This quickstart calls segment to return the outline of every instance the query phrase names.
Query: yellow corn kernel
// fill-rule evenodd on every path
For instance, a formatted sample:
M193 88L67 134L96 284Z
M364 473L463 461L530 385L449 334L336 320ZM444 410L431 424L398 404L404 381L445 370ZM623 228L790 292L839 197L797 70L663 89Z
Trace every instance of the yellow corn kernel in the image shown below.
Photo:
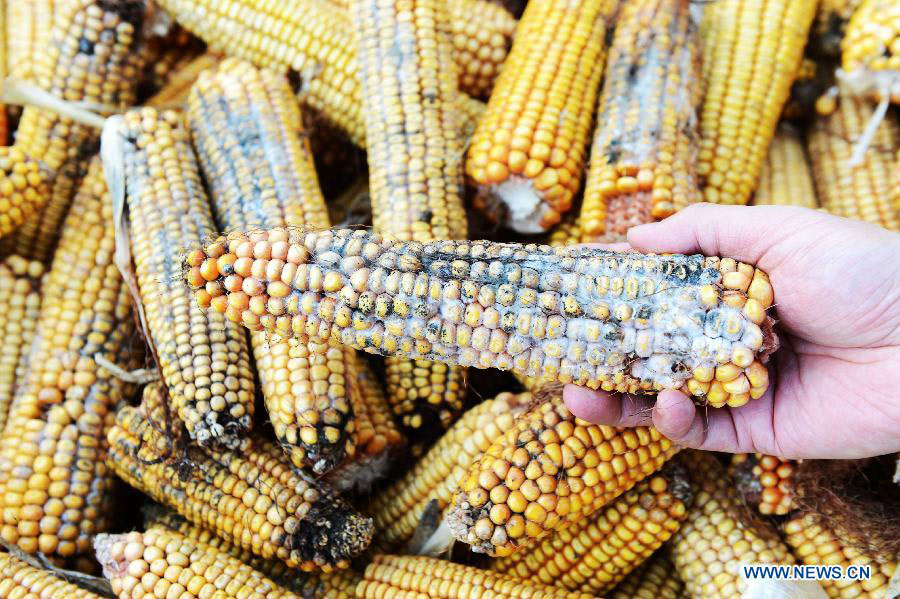
M729 467L729 471L744 502L756 507L762 515L787 515L794 507L795 492L793 480L797 465L796 461L757 453L755 454L735 454Z
M813 184L811 169L800 134L788 125L782 124L778 129L770 147L760 175L759 185L754 193L753 205L797 205L815 209L818 203Z
M872 96L876 99L889 98L891 102L900 103L900 6L895 0L862 0L853 12L841 43L841 58L843 71L840 75L852 91Z
M691 599L684 593L684 584L678 577L666 550L661 550L654 554L647 562L627 576L609 595L610 599Z
M818 6L811 37L812 47L819 53L830 58L836 58L840 56L841 45L847 24L856 9L863 0L820 0Z
M7 553L0 553L0 571L3 575L0 579L0 597L10 598L17 597L27 598L36 597L64 597L68 599L101 599L101 596L55 576L49 571L35 568L21 561Z

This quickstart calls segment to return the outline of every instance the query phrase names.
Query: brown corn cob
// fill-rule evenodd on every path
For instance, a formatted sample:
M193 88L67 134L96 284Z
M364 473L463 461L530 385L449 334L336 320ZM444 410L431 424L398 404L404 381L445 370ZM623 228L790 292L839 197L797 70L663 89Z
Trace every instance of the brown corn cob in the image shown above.
M224 60L216 71L203 72L190 92L188 119L201 168L206 176L217 226L224 230L246 230L253 227L292 227L321 229L329 227L327 208L322 196L298 105L286 79L272 72L258 70L249 63L231 58ZM335 342L303 342L256 333L250 338L268 414L278 439L297 467L308 466L321 475L356 454L354 407L360 390L354 383L356 354Z
M841 43L841 57L844 79L853 91L872 96L876 99L884 97L895 103L900 103L900 5L894 0L862 0L855 9L847 25L845 34Z
M705 5L701 26L702 50L705 88L700 120L701 141L696 171L702 180L705 201L724 204L747 204L754 190L769 146L801 61L803 52L818 0L718 0Z
M841 96L833 113L826 115L817 115L807 134L807 146L817 195L825 210L839 216L858 219L877 224L894 231L900 230L900 207L893 202L891 196L892 180L895 176L895 153L900 144L900 124L889 117L881 121L859 164L854 166L851 162L854 149L875 110L875 103L865 98Z
M797 131L789 126L782 124L778 129L773 139L760 175L759 185L754 193L753 205L795 205L816 208L818 203L813 183L811 170L802 139Z
M0 553L0 597L7 599L42 599L47 598L58 599L101 599L101 596L62 579L45 570L38 569L31 566L7 553Z
M672 542L673 562L692 599L720 599L724 597L739 597L748 583L741 573L741 564L791 564L795 563L787 547L777 538L777 533L763 523L744 522L740 501L729 478L712 453L692 451L681 459L691 475L694 493L693 502L686 521L675 535Z
M782 516L789 513L794 508L794 494L793 481L796 468L796 461L757 453L755 454L735 454L732 458L729 471L736 484L738 492L745 502L756 507L761 514Z
M492 444L468 470L460 482L460 490L454 498L446 519L451 531L456 538L471 545L472 550L496 556L508 555L528 544L590 515L660 468L679 449L651 427L622 429L590 424L575 417L565 408L560 387L552 391L548 399L518 419L514 427Z
M679 468L665 471L644 480L591 516L575 521L568 527L521 551L491 561L490 569L514 576L568 589L603 596L646 560L676 532L686 517L690 496L690 488L684 472Z
M852 538L843 531L831 529L815 513L805 512L798 515L784 524L785 540L798 560L807 565L839 565L846 568L850 565L871 567L871 577L866 580L821 580L820 583L830 598L839 599L850 597L862 599L891 599L886 593L889 582L897 569L899 562L895 559L890 561L880 560L857 547Z
M607 59L605 80L598 104L597 124L594 133L580 222L584 236L605 241L621 241L630 227L666 217L701 198L694 166L698 147L697 114L701 89L699 39L689 0L632 0L623 3L616 19L615 31Z
M33 76L36 84L51 94L69 102L84 102L108 109L122 109L134 103L145 54L139 35L146 4L141 0L73 0L57 3L54 23L40 60L35 63ZM98 147L100 131L51 111L35 107L25 107L15 137L15 147L26 156L43 161L53 174L49 193L41 197L42 201L31 203L20 228L12 235L4 237L0 247L1 253L17 253L49 264L59 239L63 222L92 155Z
M351 0L359 48L359 78L362 85L369 170L369 186L375 231L400 240L426 241L467 238L467 224L463 201L462 141L457 88L458 70L453 61L449 18L444 3L437 0ZM407 428L446 428L462 411L463 401L458 382L462 373L421 360L387 359L387 398Z
M304 233L292 230L276 229L251 233L233 233L187 255L184 279L194 288L198 303L250 328L299 337L332 338L369 352L506 370L544 379L633 393L652 392L664 388L684 388L714 405L741 405L765 392L768 374L761 362L777 343L767 323L766 311L773 302L773 290L764 272L732 259L613 252L596 248L508 244L482 241L396 242L365 231L342 230ZM273 251L287 256L279 274L264 285L253 273L263 272ZM214 265L233 261L234 273L225 276ZM260 291L250 299L247 289Z
M121 153L124 164L126 199L129 215L131 246L140 293L149 331L173 407L193 438L202 444L215 442L235 448L251 428L254 405L254 386L246 333L220 316L200 311L177 279L181 270L178 247L212 237L216 230L195 157L179 113L160 112L150 107L128 111L119 123L118 139L123 140Z
M250 597L261 599L302 599L223 549L203 543L174 531L156 527L145 532L110 535L99 535L95 542L97 556L103 568L104 576L109 580L114 594L123 599L186 599L198 597Z
M0 349L0 433L4 430L16 387L26 380L28 359L38 321L40 317L41 296L40 291L44 268L40 262L28 260L19 256L10 256L0 263Z
M350 559L368 547L373 528L372 521L359 515L332 490L317 482L308 473L292 467L278 446L258 437L243 451L216 450L182 442L176 430L163 427L165 416L161 384L152 384L145 387L142 408L125 407L116 414L116 423L109 432L110 451L107 461L117 475L155 500L173 509L194 524L214 531L218 536L265 559L281 559L290 567L307 571L346 568Z
M861 0L820 0L817 11L811 37L817 52L827 57L835 58L840 56L840 47L847 24Z
M376 555L373 561L366 569L363 579L356 588L356 599L382 599L388 597L428 597L432 599L473 599L479 597L492 597L496 599L524 599L531 597L546 599L594 599L590 594L571 592L558 588L521 580L510 576L427 557L391 555Z
M6 427L0 439L0 494L3 498L1 538L28 553L42 553L59 561L88 554L92 536L110 526L113 478L104 462L107 450L106 433L113 420L113 411L134 389L103 364L101 359L127 370L139 366L142 352L132 347L135 329L129 292L113 262L115 243L111 199L107 190L100 158L93 158L65 222L59 247L44 284L40 312L28 360L27 375L16 388Z
M669 558L666 550L659 550L650 559L630 574L619 584L615 588L609 596L609 599L691 599L684 593L684 584L677 576L674 565Z
M18 80L34 80L36 76L37 64L45 58L54 20L54 15L61 11L61 2L54 0L6 0L6 68L9 76Z
M191 88L201 73L206 70L216 68L222 59L221 55L213 52L205 52L185 64L170 74L164 86L147 101L148 105L161 108L182 108L186 105Z
M512 427L517 416L522 415L534 399L530 393L515 394L503 392L495 398L487 400L469 410L449 428L407 474L373 496L365 511L375 519L376 542L381 549L396 550L411 539L422 516L431 501L436 501L438 510L444 511L459 489L458 482L480 454Z
M466 173L471 182L480 187L478 205L492 216L505 211L505 224L524 234L542 232L560 220L561 215L571 208L572 199L580 186L588 140L604 65L606 22L616 3L609 0L589 0L573 3L557 0L532 0L528 4L517 29L514 43L483 117L479 121L466 158Z

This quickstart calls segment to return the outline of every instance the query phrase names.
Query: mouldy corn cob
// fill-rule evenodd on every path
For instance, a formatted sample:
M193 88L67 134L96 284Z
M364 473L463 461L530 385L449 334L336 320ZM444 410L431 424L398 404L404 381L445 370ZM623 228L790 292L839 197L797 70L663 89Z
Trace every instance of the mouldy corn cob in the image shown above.
M700 121L701 142L697 165L706 201L724 204L747 204L757 184L760 171L792 83L801 62L804 47L818 0L719 0L705 6L701 30L705 90Z
M37 64L47 56L47 49L54 20L54 15L61 11L60 2L53 0L7 0L5 4L6 16L5 30L6 40L6 59L7 73L10 77L20 80L35 80L35 71L39 70Z
M58 251L45 281L39 317L28 360L27 375L16 389L5 430L0 438L0 495L3 499L1 537L28 553L40 552L58 561L88 555L92 536L110 526L113 478L105 464L107 428L112 424L114 409L133 389L106 367L101 359L127 370L137 367L143 353L133 345L135 331L129 292L113 262L115 243L111 199L107 191L100 159L93 159L65 221Z
M139 35L146 5L142 0L73 0L58 3L53 27L33 74L36 84L52 95L67 101L88 103L99 109L121 109L134 103L145 54ZM86 172L91 155L97 150L100 132L96 128L80 123L51 111L35 107L25 107L15 137L15 148L27 156L43 162L53 173L50 190L37 204L31 203L21 228L0 243L0 251L28 256L46 263L50 263L61 232L62 225L80 181Z
M444 511L458 490L458 483L477 457L514 425L516 417L522 414L533 401L532 393L502 393L495 398L487 400L469 410L441 436L437 442L414 466L407 474L373 496L365 511L375 519L376 542L381 549L396 550L411 539L430 501L436 501L438 510Z
M613 252L596 248L509 244L482 241L396 242L365 231L340 230L304 233L292 230L276 229L248 234L235 233L189 253L184 278L195 291L198 304L251 328L304 338L332 338L369 352L506 370L543 379L633 393L680 387L714 405L740 405L765 393L768 374L761 361L777 344L765 312L773 302L773 290L764 272L732 259ZM280 276L265 283L254 275L269 267L271 252L286 253ZM258 306L272 297L280 300L257 312L243 306L245 294L235 294L240 288L260 290L250 301ZM212 264L251 254L226 276L213 270Z
M169 107L167 108L181 107L186 103L192 86L202 72L209 69L213 69L221 62L222 58L219 54L212 52L205 52L180 67L170 74L164 86L146 102L149 105L160 108Z
M246 230L252 227L294 227L320 229L329 227L327 208L322 196L299 108L286 79L272 72L259 70L247 62L228 58L216 70L202 73L190 93L188 119L202 171L207 181L217 226L224 230ZM334 342L311 341L302 343L259 332L250 337L268 414L278 439L297 467L309 466L317 473L327 472L355 454L355 423L353 407L360 390L354 383L355 352ZM287 257L275 254L270 269L272 276L280 275L278 264ZM220 263L225 275L250 258L244 257L232 264ZM246 293L253 296L259 291L247 288Z
M867 566L871 568L871 577L866 580L839 579L835 580L821 580L820 583L830 598L837 599L852 597L863 599L888 599L887 587L898 566L897 560L881 560L856 546L852 538L843 531L831 529L815 514L807 512L799 514L784 524L785 540L798 560L807 565L841 566L845 569L850 566Z
M699 200L700 193L694 167L698 146L697 113L701 92L699 39L689 0L636 0L623 3L619 12L606 66L605 80L600 97L580 220L585 237L611 241L622 240L629 227L667 217L688 204Z
M210 597L251 597L261 599L300 599L300 597L232 555L228 551L202 543L173 531L157 528L142 532L98 536L95 545L98 559L103 567L104 576L109 580L114 594L122 599L146 599Z
M0 400L0 433L5 427L6 422L16 386L26 379L28 359L37 323L40 317L41 294L40 290L44 267L40 262L28 260L18 256L10 256L0 264Z
M197 445L182 443L176 430L166 428L161 384L151 384L145 389L142 408L125 407L117 412L115 425L108 434L110 447L108 462L118 476L155 500L175 510L194 524L213 530L218 536L265 559L281 558L289 567L304 570L343 568L370 544L373 522L359 515L332 490L317 482L308 473L292 467L278 446L259 437L245 449L236 451L205 449Z
M178 248L211 238L216 230L197 164L186 130L180 123L180 114L171 111L161 112L149 107L127 111L116 134L121 139L132 255L152 344L167 386L171 404L191 435L201 443L217 442L235 448L251 428L254 405L254 385L246 334L220 315L203 312L193 303L188 292L178 280L182 267Z
M813 46L816 51L828 57L835 58L840 56L840 47L846 26L856 8L862 0L820 0L816 14L812 35Z
M760 175L759 185L754 193L753 205L795 205L816 209L818 203L813 183L811 170L806 155L803 140L797 131L788 125L781 124L778 129L770 147Z
M444 3L437 0L352 0L350 12L354 15L359 51L359 77L362 85L369 170L369 186L375 231L400 240L432 241L438 239L466 239L467 225L463 199L463 141L461 137L457 87L458 69L453 62L449 18ZM389 359L386 365L387 394L389 402L407 428L445 428L462 412L463 402L459 381L462 373L425 361Z
M817 196L826 210L839 216L858 219L877 224L894 231L900 230L900 207L893 202L891 196L892 179L895 175L895 152L900 142L900 124L889 117L881 121L860 163L853 167L851 158L859 139L875 111L875 103L864 98L841 96L833 113L816 117L807 134L807 149L811 164Z
M385 597L426 596L432 599L473 599L477 597L488 596L498 599L524 599L528 597L541 597L545 599L594 599L590 594L571 592L558 588L521 580L508 576L450 562L427 557L377 555L366 569L363 579L356 588L356 599L381 599Z
M0 553L0 597L11 599L61 598L70 599L101 599L101 596L57 577L48 571L35 568L19 560L7 553Z
M651 427L624 429L593 425L576 418L566 409L562 399L562 389L551 390L549 398L518 419L514 427L491 445L472 465L460 481L460 490L454 498L446 518L448 526L457 539L471 545L472 550L496 556L505 556L550 533L564 528L596 511L660 468L678 449Z
M351 394L356 425L356 459L344 463L327 477L328 482L341 491L357 488L361 490L367 490L375 480L382 477L390 465L390 460L406 443L406 438L395 423L392 411L387 401L380 382L376 378L366 360L358 355L354 361L356 382L359 392Z
M514 43L483 117L479 120L466 160L466 175L480 189L478 201L482 209L495 216L502 214L507 225L522 233L541 232L558 222L562 214L571 208L571 202L580 185L597 96L604 65L606 21L616 4L613 0L591 0L575 3L558 0L534 0L528 4L518 26Z
M672 545L673 562L692 599L720 599L724 597L737 597L746 590L747 580L741 576L741 566L748 564L791 564L795 562L788 549L778 538L776 531L762 523L745 522L741 504L730 479L712 453L693 451L683 457L683 463L691 475L694 493L693 503L685 522L673 538Z
M591 516L576 521L540 542L511 555L495 559L490 563L490 569L525 579L604 597L614 586L645 561L677 531L686 516L690 497L689 484L683 471L677 468L646 479Z
M854 91L879 98L884 97L895 103L900 103L900 5L894 0L862 0L850 19L841 46L843 78Z
M619 584L615 588L609 596L610 599L691 599L683 594L684 584L675 573L675 568L668 556L667 551L664 549L657 552L645 563L630 574Z
M793 481L796 468L796 461L758 453L755 454L735 454L732 458L729 471L736 484L739 493L745 502L756 507L762 515L786 515L793 509L794 494Z

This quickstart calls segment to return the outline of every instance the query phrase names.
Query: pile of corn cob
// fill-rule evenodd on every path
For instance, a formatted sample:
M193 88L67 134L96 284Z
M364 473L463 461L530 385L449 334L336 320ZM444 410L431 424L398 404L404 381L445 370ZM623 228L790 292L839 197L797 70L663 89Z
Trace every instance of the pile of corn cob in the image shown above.
M738 455L727 466L711 453L683 451L651 427L623 429L582 422L564 407L560 382L642 395L680 388L711 409L752 403L768 390L776 291L763 271L727 257L624 254L578 244L622 240L629 227L667 217L694 202L799 205L900 230L900 120L890 103L900 101L900 4L890 0L528 0L519 18L498 0L0 0L1 99L0 193L0 597L420 599L740 598L750 586L738 567L747 563L870 565L868 581L822 581L826 596L883 598L900 585L897 561L800 506L793 481L797 462L775 456Z

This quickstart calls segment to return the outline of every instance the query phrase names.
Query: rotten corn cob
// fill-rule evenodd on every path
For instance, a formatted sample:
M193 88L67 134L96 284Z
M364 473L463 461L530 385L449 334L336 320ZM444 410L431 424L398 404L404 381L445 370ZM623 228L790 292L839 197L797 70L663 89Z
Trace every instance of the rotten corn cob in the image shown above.
M773 292L766 273L732 259L613 252L596 248L508 244L483 241L396 242L365 231L340 230L304 233L292 230L275 229L250 233L235 232L191 252L185 258L184 278L194 290L198 304L252 329L302 338L333 338L368 352L436 360L452 364L509 370L541 379L633 393L680 387L716 406L738 406L765 393L769 376L761 361L777 345L766 311L773 303ZM271 264L278 268L266 284L256 276ZM224 274L217 264L234 264L233 274ZM273 252L286 260L269 260Z
M432 599L472 599L489 596L498 599L525 599L531 597L539 597L543 599L595 599L590 594L571 592L559 588L522 580L501 574L428 557L389 555L376 555L373 561L366 569L362 580L356 588L356 599L382 599L386 597L428 597Z
M447 514L446 522L454 537L470 545L472 550L502 557L590 515L656 471L679 449L652 427L622 429L590 424L575 417L564 406L561 387L551 390L548 399L517 419L515 426L492 444L472 465L460 481L460 487Z
M198 541L171 530L155 528L147 531L112 535L99 535L95 542L97 556L103 568L103 574L110 582L114 595L122 599L178 599L240 597L259 599L302 599L298 596L224 550Z
M575 521L568 527L521 551L491 561L490 569L528 580L534 580L568 589L603 596L646 560L676 532L685 518L690 497L690 490L686 475L681 469L671 469L646 479L591 516Z
M802 59L803 50L818 0L718 0L705 5L701 27L703 66L705 90L700 119L701 141L697 164L705 201L724 204L747 204L754 190L781 112Z
M113 367L130 370L141 365L142 353L134 344L135 329L130 294L113 261L115 242L112 201L106 187L101 160L93 158L64 223L59 247L42 289L42 302L28 361L27 375L19 381L0 443L0 496L3 500L1 537L28 553L40 552L56 561L72 561L89 554L92 536L107 529L112 521L111 507L114 479L104 462L107 450L106 433L113 420L113 410L132 393L133 386L123 381Z
M40 290L44 267L40 262L28 260L19 256L10 256L0 264L0 433L4 430L16 387L26 380L29 354L40 314L41 297Z
M369 183L374 229L381 234L404 241L429 241L467 238L467 225L463 199L463 145L457 86L458 70L453 61L449 17L444 3L438 0L351 0L351 12L354 16L359 50L358 59L365 117ZM448 427L464 408L459 381L462 372L429 362L389 358L386 363L387 398L406 428L435 430Z
M885 560L879 559L868 551L857 546L856 542L843 531L832 529L814 513L806 512L798 515L784 524L785 540L798 560L807 565L841 566L845 569L851 565L871 568L871 577L863 580L843 579L822 579L820 583L830 598L841 599L852 597L862 599L888 599L887 588L898 566L898 559Z
M254 408L254 382L245 332L219 315L200 311L178 280L181 270L178 248L213 237L216 229L195 156L179 113L146 108L131 110L109 121L103 143L121 143L121 148L105 148L124 163L124 183L133 261L152 346L167 387L172 408L186 425L190 435L202 444L216 442L231 447L238 446L251 428Z
M42 599L47 598L58 599L101 599L101 596L62 579L45 570L33 567L7 553L0 553L0 597L7 599Z
M281 559L290 567L306 571L346 568L350 559L368 547L372 533L372 521L359 515L331 489L317 482L306 472L292 467L280 447L258 437L244 451L214 450L183 442L175 427L167 427L162 385L155 383L145 388L142 406L121 408L108 435L110 447L107 461L117 475L131 485L176 511L194 524L214 531L218 536L265 559Z
M895 150L900 144L900 123L889 117L880 122L859 164L852 164L853 153L865 129L876 109L874 102L864 98L842 95L838 100L835 110L830 114L816 116L807 133L807 151L810 159L816 192L824 209L836 215L870 222L894 231L900 230L900 208L891 198L892 179L896 176Z
M459 489L459 481L478 456L515 424L515 419L525 411L533 401L532 393L501 393L496 397L483 402L469 410L441 436L437 442L414 466L407 474L376 494L364 511L373 517L376 530L375 541L379 548L386 550L398 550L411 539L430 502L435 501L438 512L443 512Z
M258 70L249 63L231 58L223 60L216 71L203 72L190 92L187 117L199 161L207 182L216 223L221 230L245 230L257 227L290 227L320 229L329 227L327 209L320 190L299 107L286 79L272 71ZM334 341L297 341L256 332L250 337L266 408L278 440L297 467L310 467L318 474L331 470L356 453L354 406L360 391L354 381L356 353ZM270 270L274 277L285 256L274 255ZM222 264L225 273L237 266Z
M572 4L563 0L532 0L527 6L518 26L513 46L471 142L465 165L468 179L479 188L478 205L490 215L521 233L542 232L560 220L560 216L571 208L572 199L580 186L600 81L603 73L607 22L617 3L610 0L589 0Z
M744 502L755 507L762 515L786 515L793 509L795 493L793 486L795 473L797 465L795 461L757 453L755 454L735 454L732 458L729 471Z
M689 204L699 200L700 192L694 167L698 148L697 113L701 89L699 43L697 27L689 0L631 0L621 5L607 61L603 89L600 95L590 160L579 223L585 236L605 241L621 241L630 227L666 217Z
M675 568L667 554L667 550L663 549L654 554L647 562L627 576L609 595L609 599L691 599L684 593L684 584L675 573Z
M788 549L778 538L777 532L765 523L747 521L732 482L712 453L692 451L681 459L692 477L693 501L687 519L672 539L672 555L679 577L683 580L692 599L720 599L724 597L739 597L746 589L748 580L741 575L741 566L748 564L791 564L796 563Z
M56 3L52 30L33 72L34 82L45 91L65 101L85 103L100 111L120 110L134 103L145 56L144 43L139 36L146 4L141 0L73 0ZM73 197L98 146L100 131L89 125L79 123L50 110L28 105L23 111L15 137L14 148L26 156L43 162L52 174L49 192L39 196L38 201L19 204L19 214L7 213L13 225L22 224L15 233L3 236L0 253L16 253L49 264Z
M799 133L789 125L781 124L776 132L761 171L759 183L753 198L753 205L793 205L816 208L818 204L813 182L810 164L806 156L803 140Z
M842 79L855 92L872 96L877 99L884 98L896 103L900 103L900 4L894 0L862 0L847 24L846 31L841 43Z

